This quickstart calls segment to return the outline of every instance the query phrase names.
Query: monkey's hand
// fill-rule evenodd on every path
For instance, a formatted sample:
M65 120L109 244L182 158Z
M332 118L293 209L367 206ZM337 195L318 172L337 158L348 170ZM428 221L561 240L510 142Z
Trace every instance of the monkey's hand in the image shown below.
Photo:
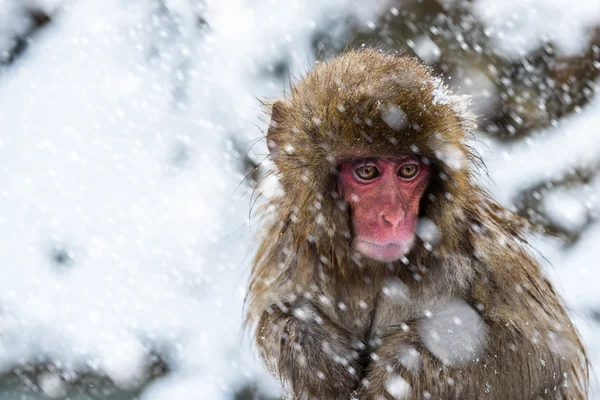
M382 344L370 355L371 359L359 390L357 398L361 400L388 399L422 399L431 397L443 399L457 398L451 394L452 388L445 379L446 371L444 364L423 347L415 328L406 329L400 330L380 338ZM439 385L443 379L443 385Z
M263 314L259 322L256 333L258 347L262 357L269 368L282 382L291 394L293 399L315 399L348 400L352 391L357 387L362 371L361 352L365 349L365 345L348 331L337 325L306 300L302 300L291 305L278 304L268 308Z

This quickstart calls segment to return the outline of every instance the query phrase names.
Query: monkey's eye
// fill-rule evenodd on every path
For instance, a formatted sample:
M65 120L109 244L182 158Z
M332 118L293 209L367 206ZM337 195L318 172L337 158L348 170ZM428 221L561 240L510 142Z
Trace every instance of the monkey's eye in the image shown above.
M359 167L355 169L355 173L357 177L363 180L369 180L373 179L378 176L379 176L379 172L375 165L370 164L366 164Z
M406 179L411 179L415 177L418 173L419 171L419 165L414 163L409 163L401 166L398 172L398 174L401 178Z

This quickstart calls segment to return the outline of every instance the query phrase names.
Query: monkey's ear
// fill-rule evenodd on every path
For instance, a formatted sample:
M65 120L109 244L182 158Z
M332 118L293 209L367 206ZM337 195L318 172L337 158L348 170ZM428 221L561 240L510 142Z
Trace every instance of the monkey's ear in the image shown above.
M283 121L285 117L287 106L283 101L279 100L273 103L271 111L271 118L268 129L267 134L267 144L270 154L274 155L278 153L281 146L276 136L277 128Z

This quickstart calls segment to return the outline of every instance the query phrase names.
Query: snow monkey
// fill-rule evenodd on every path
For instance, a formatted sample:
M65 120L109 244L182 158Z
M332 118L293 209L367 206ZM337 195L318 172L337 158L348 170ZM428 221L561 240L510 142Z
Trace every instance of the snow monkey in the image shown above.
M414 58L372 50L351 51L326 62L320 62L292 87L286 98L271 103L267 143L282 191L270 199L263 235L253 266L246 303L247 324L253 328L258 351L265 365L281 382L290 399L374 400L393 399L586 399L588 388L588 362L584 347L560 299L531 254L523 236L527 225L495 203L477 183L478 157L466 142L475 121L465 106L469 99L453 94Z

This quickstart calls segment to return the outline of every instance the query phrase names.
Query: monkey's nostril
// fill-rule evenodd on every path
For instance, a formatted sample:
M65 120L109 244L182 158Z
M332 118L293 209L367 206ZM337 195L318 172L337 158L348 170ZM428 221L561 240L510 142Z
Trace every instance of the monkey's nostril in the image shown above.
M392 227L396 227L403 221L404 217L404 212L400 211L398 212L382 213L381 216L383 221L386 226Z

